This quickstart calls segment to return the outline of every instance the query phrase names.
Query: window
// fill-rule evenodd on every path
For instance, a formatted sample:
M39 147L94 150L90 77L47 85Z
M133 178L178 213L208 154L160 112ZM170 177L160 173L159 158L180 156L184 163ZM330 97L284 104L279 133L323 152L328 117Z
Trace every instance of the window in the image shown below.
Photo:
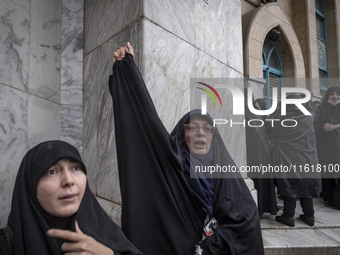
M328 79L328 66L327 47L326 28L325 15L325 11L324 4L323 0L315 0L316 22L317 45L318 53L318 58L319 78L319 82L320 94L322 94L327 90L329 86Z
M265 99L267 99L267 109L272 105L272 88L278 88L278 99L280 99L282 83L282 79L283 75L281 60L273 40L267 38L271 36L267 36L264 43L262 55L263 57L263 77L267 80L265 85L263 94Z

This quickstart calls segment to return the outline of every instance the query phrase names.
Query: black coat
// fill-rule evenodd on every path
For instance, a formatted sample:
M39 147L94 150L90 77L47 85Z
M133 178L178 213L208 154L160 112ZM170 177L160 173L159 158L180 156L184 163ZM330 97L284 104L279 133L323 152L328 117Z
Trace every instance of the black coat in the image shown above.
M139 71L130 54L126 54L125 58L121 61L116 61L113 67L113 74L109 80L109 88L113 100L116 140L120 183L122 198L122 229L130 240L144 253L150 255L170 254L187 255L192 253L196 244L201 240L204 219L206 214L196 201L184 176L184 169L183 132L182 128L184 117L180 120L170 135L161 122ZM233 254L248 254L259 255L263 254L263 247L258 215L256 206L246 185L242 178L231 178L227 179L216 179L214 183L213 216L221 223L214 236L207 241L210 250L208 254L212 254L216 249L227 254L228 250ZM234 164L226 149L220 136L216 134L214 139L215 161L224 164Z
M276 173L278 189L279 194L285 197L296 198L306 198L319 197L321 190L321 173L315 172L317 171L312 172L312 168L316 169L318 161L316 146L316 141L313 124L314 122L313 109L310 102L303 105L313 114L311 115L305 115L294 105L288 105L286 115L281 115L279 109L271 115L271 119L279 119L280 121L276 122L271 130L272 148L272 166L283 166L290 170L290 173L280 172ZM292 119L296 121L297 125L294 127L285 127L279 123L286 119ZM287 122L283 125L294 125L293 121ZM300 170L300 166L309 168L309 171L305 171L303 167L301 172Z
M336 91L340 94L340 88L336 87L329 88L324 96L322 103L320 107L315 125L315 129L317 140L318 157L321 165L327 169L329 167L333 167L336 165L340 166L340 129L332 130L334 131L327 132L323 130L325 123L340 124L340 104L333 106L328 103L328 99L331 92ZM339 173L336 174L332 173L323 173L322 188L322 196L326 202L331 202L339 207L340 207L340 188Z

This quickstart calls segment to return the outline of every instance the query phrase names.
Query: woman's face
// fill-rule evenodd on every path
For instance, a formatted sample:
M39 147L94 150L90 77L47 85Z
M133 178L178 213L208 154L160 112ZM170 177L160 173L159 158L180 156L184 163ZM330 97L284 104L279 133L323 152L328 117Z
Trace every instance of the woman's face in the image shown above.
M334 103L335 103L340 100L340 96L339 92L335 91L334 91L332 92L331 92L328 99Z
M77 212L85 192L87 180L81 164L70 159L66 158L58 161L55 165L51 166L39 180L37 187L37 198L43 209L52 216L61 217L69 217Z
M197 117L193 117L188 124L185 125L185 141L191 153L193 153L199 155L204 155L208 153L209 152L213 137L214 130L212 126L203 118Z

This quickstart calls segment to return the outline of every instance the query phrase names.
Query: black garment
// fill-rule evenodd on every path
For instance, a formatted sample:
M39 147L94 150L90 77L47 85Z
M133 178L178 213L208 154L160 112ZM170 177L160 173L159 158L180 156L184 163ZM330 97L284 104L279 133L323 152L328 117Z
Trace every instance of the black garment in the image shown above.
M336 87L329 88L324 96L316 121L315 126L315 131L317 139L317 145L319 161L322 166L328 167L328 165L340 164L340 128L330 132L325 132L323 128L325 123L340 124L340 104L333 106L328 102L329 96L332 92L336 91L340 94L340 88ZM329 175L328 178L322 178L322 195L323 199L327 202L335 205L340 208L340 185L339 178L329 178Z
M78 211L74 216L67 218L60 218L49 215L43 210L37 198L36 190L37 184L41 176L53 165L58 161L64 158L70 158L82 164L84 172L86 173L86 169L76 148L65 142L61 141L48 141L40 144L29 150L24 157L21 163L17 176L13 194L11 211L9 219L9 225L12 229L14 234L14 255L24 254L28 255L45 254L62 254L60 247L62 241L46 235L47 230L52 227L59 227L65 229L74 230L74 220L77 220L79 226L83 232L113 250L115 254L142 254L127 239L119 227L109 217L100 206L87 185L81 204Z
M257 127L246 126L246 140L247 162L247 166L255 166L268 165L271 163L270 154L270 146L265 125L261 126L258 121L252 124ZM275 186L273 177L269 173L265 176L261 176L261 173L249 173L248 177L252 178L256 190L257 190L258 209L260 216L264 213L271 213L272 215L276 215L278 210L277 206ZM265 121L265 116L256 115L249 111L247 103L245 109L246 122L253 119L261 120L264 124L269 122ZM256 99L264 104L264 100Z
M313 127L314 119L313 115L305 115L294 105L289 104L287 107L287 112L285 116L281 115L279 106L278 110L271 115L271 119L280 119L280 123L278 120L272 129L271 134L273 147L272 154L272 165L277 166L285 166L291 169L290 173L288 174L280 172L277 176L278 193L283 197L294 198L305 198L320 197L321 185L320 173L300 171L299 167L300 165L305 166L306 163L310 170L313 166L315 170L318 163L316 147L316 140ZM298 123L295 127L285 127L280 124L281 120L292 119ZM304 104L309 112L314 113L309 101L308 103ZM283 123L286 125L294 125L294 121L288 121ZM293 171L295 166L296 172Z
M14 236L12 231L10 227L8 226L5 227L0 229L0 254L3 255L12 255L13 253L13 246Z
M121 61L116 61L113 67L113 74L108 82L113 101L118 162L120 183L122 198L122 228L129 239L144 253L150 255L170 254L187 255L192 253L196 244L201 240L203 225L206 214L195 198L184 176L185 166L184 145L184 134L183 125L186 115L180 120L170 135L161 122L139 71L130 54L126 54L125 58ZM214 179L213 215L220 224L212 238L208 238L207 242L212 246L226 253L230 249L233 254L263 254L263 248L257 209L249 191L243 179ZM222 164L234 164L225 147L218 132L213 141L214 161Z
M296 198L290 198L286 197L285 199L284 197L284 215L287 217L294 217L296 205ZM300 202L303 212L305 216L313 216L314 214L313 202L313 198L300 198Z

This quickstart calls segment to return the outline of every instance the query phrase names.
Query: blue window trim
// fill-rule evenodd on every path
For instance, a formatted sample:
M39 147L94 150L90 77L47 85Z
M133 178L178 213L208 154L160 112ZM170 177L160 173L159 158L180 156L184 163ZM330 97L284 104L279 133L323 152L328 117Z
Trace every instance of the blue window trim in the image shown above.
M326 83L325 81L326 86L322 86L321 84L323 83L319 82L319 87L320 91L326 91L329 87L329 81L328 76L329 78L328 64L328 60L327 41L327 37L325 17L325 7L324 2L325 1L321 0L322 8L322 12L321 12L315 8L316 18L320 20L322 24L322 29L323 33L322 37L318 35L317 36L317 40L319 40L325 43L326 51L327 67L326 69L319 65L319 51L318 54L318 67L319 71L323 72L325 75ZM320 75L319 77L319 81L320 81Z
M280 79L279 90L279 94L281 94L280 91L282 87L282 79L283 75L282 66L282 62L279 54L274 42L273 41L269 41L272 47L269 52L267 57L263 49L262 50L263 62L264 60L263 67L264 77L266 80L265 89L265 93L264 98L267 99L267 108L270 108L271 105L270 88L269 74L271 73L277 75ZM275 55L278 61L278 64L280 69L278 69L269 65L269 61L273 54Z

